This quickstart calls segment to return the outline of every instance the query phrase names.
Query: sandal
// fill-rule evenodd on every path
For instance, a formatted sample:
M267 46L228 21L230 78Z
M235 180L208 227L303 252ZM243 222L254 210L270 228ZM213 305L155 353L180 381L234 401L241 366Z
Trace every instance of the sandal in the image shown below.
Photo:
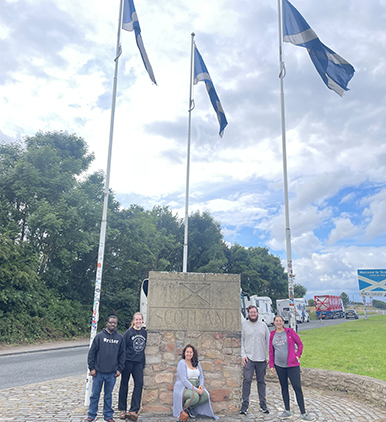
M126 419L126 411L122 410L121 412L120 410L120 419Z

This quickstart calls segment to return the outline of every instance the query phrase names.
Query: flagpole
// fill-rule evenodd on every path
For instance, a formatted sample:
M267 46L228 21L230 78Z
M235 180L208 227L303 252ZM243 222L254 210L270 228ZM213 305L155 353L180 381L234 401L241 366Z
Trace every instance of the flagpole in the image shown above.
M117 87L118 65L119 58L121 54L121 33L123 9L123 0L120 0L120 4L118 24L117 41L116 47L115 64L112 98L108 154L107 167L104 192L104 199L101 225L99 245L94 298L92 323L89 348L91 345L96 335L99 318L99 309L101 286L105 244L109 192L110 174L113 138L116 98ZM90 371L88 370L87 374L85 394L85 407L89 406L92 382L93 377L90 375Z
M188 245L188 223L189 201L189 187L190 165L190 152L191 130L191 113L194 108L194 100L192 99L193 85L193 77L194 55L194 40L195 34L193 31L191 34L191 57L190 80L189 105L188 112L188 128L187 151L187 161L186 184L185 211L184 243L183 252L183 273L187 272Z
M278 0L279 43L279 51L280 73L279 72L280 86L281 112L282 151L283 161L284 200L285 204L285 218L286 230L285 228L286 240L287 266L288 283L290 318L289 324L291 328L296 329L294 298L293 275L292 261L291 240L290 222L289 215L288 183L287 168L286 137L285 114L283 80L286 74L285 65L283 59L283 41L282 4L282 0Z

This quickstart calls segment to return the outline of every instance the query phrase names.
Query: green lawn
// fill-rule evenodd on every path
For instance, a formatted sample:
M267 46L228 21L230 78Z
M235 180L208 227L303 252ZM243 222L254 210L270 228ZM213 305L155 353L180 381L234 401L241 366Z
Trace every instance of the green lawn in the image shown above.
M386 315L380 315L378 316L372 316L367 320L362 319L348 322L333 326L304 331L299 333L304 345L303 354L301 360L301 365L305 367L332 370L368 376L386 381Z

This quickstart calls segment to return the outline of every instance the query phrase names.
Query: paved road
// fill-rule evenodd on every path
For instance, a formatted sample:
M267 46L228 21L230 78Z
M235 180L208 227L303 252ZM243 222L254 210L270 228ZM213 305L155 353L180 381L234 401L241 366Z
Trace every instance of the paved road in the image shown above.
M34 383L44 381L80 374L86 374L87 368L87 360L88 344L83 347L47 351L36 353L20 354L0 357L0 390Z

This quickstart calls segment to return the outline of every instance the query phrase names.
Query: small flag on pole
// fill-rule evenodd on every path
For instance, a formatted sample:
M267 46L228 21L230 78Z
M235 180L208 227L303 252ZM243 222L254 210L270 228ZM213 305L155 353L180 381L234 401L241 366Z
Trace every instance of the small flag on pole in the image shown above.
M295 45L307 48L310 57L322 79L329 89L335 91L338 95L343 96L344 92L348 90L347 86L354 74L355 70L353 66L321 42L319 38L296 8L287 0L283 0L283 14L284 36L284 41L289 42Z
M146 69L152 81L157 85L155 78L152 67L149 60L142 40L141 31L138 19L133 0L124 0L123 20L122 29L129 31L135 31L136 42L138 47Z
M228 123L223 109L218 96L215 90L214 85L212 81L208 71L202 58L195 44L194 47L194 83L195 85L202 80L205 84L209 97L217 116L219 122L220 128L219 134L222 138L224 130Z

